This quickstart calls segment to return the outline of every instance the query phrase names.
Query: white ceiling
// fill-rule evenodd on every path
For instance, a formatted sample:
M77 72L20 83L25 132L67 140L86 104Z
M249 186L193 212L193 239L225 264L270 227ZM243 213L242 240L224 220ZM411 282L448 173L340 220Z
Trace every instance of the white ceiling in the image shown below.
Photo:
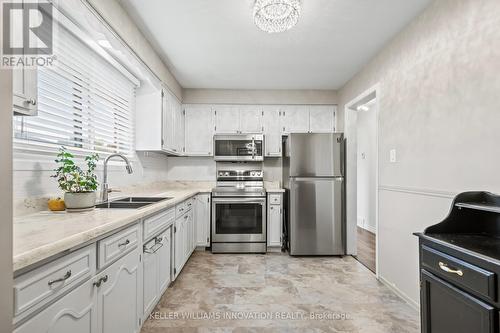
M302 0L302 14L298 25L288 32L277 34L268 34L259 30L253 23L252 12L253 0L120 0L123 6L158 51L181 85L186 88L253 89L339 89L357 72L393 37L417 15L431 0Z

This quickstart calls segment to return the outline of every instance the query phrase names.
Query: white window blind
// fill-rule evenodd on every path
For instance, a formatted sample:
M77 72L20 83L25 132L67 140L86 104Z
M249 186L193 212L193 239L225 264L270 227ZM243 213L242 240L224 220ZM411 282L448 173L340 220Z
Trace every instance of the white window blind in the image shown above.
M96 152L103 155L114 153L120 153L131 156L134 148L133 110L135 99L135 84L97 53L64 27L60 27L57 37L59 40L54 53L57 57L56 66L38 68L38 117L16 117L14 125L14 142L16 148L45 152L51 152L63 146L76 153Z

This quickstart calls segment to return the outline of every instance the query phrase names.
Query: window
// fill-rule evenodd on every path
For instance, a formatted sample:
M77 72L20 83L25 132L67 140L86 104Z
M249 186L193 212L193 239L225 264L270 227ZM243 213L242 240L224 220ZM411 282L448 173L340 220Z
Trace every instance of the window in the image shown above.
M62 145L76 153L96 152L103 155L114 153L120 153L131 156L133 152L134 129L133 124L133 113L136 85L116 68L71 32L60 25L57 37L59 39L55 51L57 58L56 65L52 67L43 67L38 69L38 117L14 117L14 143L16 148L50 153Z

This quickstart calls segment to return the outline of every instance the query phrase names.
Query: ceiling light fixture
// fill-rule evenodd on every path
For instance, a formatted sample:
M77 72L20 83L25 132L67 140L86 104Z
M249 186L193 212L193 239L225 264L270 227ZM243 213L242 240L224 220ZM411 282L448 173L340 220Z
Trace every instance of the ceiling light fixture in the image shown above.
M295 26L298 22L300 15L301 8L299 0L255 0L254 9L254 23L262 30L269 33L274 33L283 32L288 30Z

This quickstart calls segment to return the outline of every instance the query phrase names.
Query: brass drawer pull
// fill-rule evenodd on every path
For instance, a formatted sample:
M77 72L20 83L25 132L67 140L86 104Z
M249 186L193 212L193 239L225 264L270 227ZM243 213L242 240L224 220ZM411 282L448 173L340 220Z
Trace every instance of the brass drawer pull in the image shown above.
M439 265L440 269L448 273L456 274L460 276L463 276L463 271L459 269L452 269L448 267L448 265L442 262L439 262Z
M71 270L68 270L65 275L61 278L60 278L53 280L48 281L48 285L50 286L55 283L62 282L66 280L71 277L72 273Z

